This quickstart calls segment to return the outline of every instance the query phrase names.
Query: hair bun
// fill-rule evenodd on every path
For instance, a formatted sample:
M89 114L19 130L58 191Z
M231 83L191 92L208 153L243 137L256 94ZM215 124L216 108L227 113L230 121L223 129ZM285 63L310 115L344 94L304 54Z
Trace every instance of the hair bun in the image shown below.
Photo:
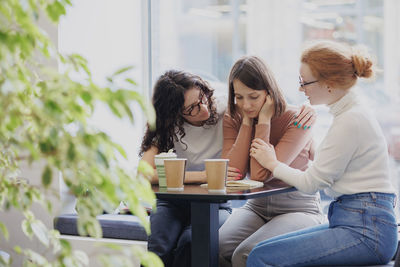
M353 64L356 76L364 78L368 78L374 75L372 67L373 63L369 56L365 51L364 49L358 48L353 48L353 53L351 57Z

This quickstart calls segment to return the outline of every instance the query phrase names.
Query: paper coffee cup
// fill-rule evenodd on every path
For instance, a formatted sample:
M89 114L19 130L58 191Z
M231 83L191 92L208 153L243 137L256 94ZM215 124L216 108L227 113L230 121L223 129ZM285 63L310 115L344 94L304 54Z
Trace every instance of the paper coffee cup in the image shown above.
M187 159L183 158L174 158L176 159L170 158L172 159L164 159L165 174L166 178L167 190L172 191L183 191L185 174L186 164Z
M229 159L205 159L204 162L205 162L205 166L208 186L208 191L217 193L221 192L225 192L226 188L226 185L227 171Z
M164 162L165 159L177 158L177 156L175 153L171 152L166 153L166 151L155 156L154 160L158 177L159 183L159 187L165 187L167 186L166 181L165 171Z

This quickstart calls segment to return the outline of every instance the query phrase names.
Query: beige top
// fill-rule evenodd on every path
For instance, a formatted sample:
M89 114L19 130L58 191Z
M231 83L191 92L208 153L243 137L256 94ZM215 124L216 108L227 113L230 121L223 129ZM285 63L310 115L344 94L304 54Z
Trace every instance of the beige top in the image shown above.
M228 113L225 113L224 118L223 132L224 138L222 154L222 158L229 158L229 166L234 167L239 169L244 176L249 171L251 180L264 181L270 180L271 172L263 167L254 159L249 156L251 143L254 138L259 138L274 146L278 160L294 168L302 170L307 169L309 160L314 159L314 147L312 137L312 130L304 130L294 125L295 120L294 116L299 109L293 106L288 106L286 111L280 117L272 118L270 124L257 124L251 127L233 119Z

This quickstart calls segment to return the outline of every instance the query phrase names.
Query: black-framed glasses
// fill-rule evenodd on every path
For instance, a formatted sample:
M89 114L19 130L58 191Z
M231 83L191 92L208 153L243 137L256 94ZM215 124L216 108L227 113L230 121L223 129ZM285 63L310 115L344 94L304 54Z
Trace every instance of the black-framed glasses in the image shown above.
M304 82L301 76L299 76L299 84L305 91L305 86L318 82L318 80L308 82Z
M182 114L188 116L195 116L199 114L201 109L201 104L207 104L208 102L208 100L206 95L202 90L200 93L198 102L195 104L193 104L188 107L183 109Z

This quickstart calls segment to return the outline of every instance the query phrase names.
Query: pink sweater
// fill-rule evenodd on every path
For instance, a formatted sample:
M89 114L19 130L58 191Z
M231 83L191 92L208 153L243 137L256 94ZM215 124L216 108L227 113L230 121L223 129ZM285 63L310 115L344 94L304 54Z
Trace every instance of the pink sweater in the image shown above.
M269 180L271 173L263 167L254 159L249 156L249 152L252 140L255 138L259 138L271 144L275 147L276 155L278 160L294 168L302 170L307 169L309 160L314 158L314 148L311 129L305 130L294 125L295 120L294 116L299 108L288 106L285 112L279 117L271 118L271 124L257 124L252 127L241 124L241 120L239 121L234 120L227 112L224 116L223 133L224 137L222 157L229 159L229 166L238 168L244 176L249 170L251 179L264 182Z

